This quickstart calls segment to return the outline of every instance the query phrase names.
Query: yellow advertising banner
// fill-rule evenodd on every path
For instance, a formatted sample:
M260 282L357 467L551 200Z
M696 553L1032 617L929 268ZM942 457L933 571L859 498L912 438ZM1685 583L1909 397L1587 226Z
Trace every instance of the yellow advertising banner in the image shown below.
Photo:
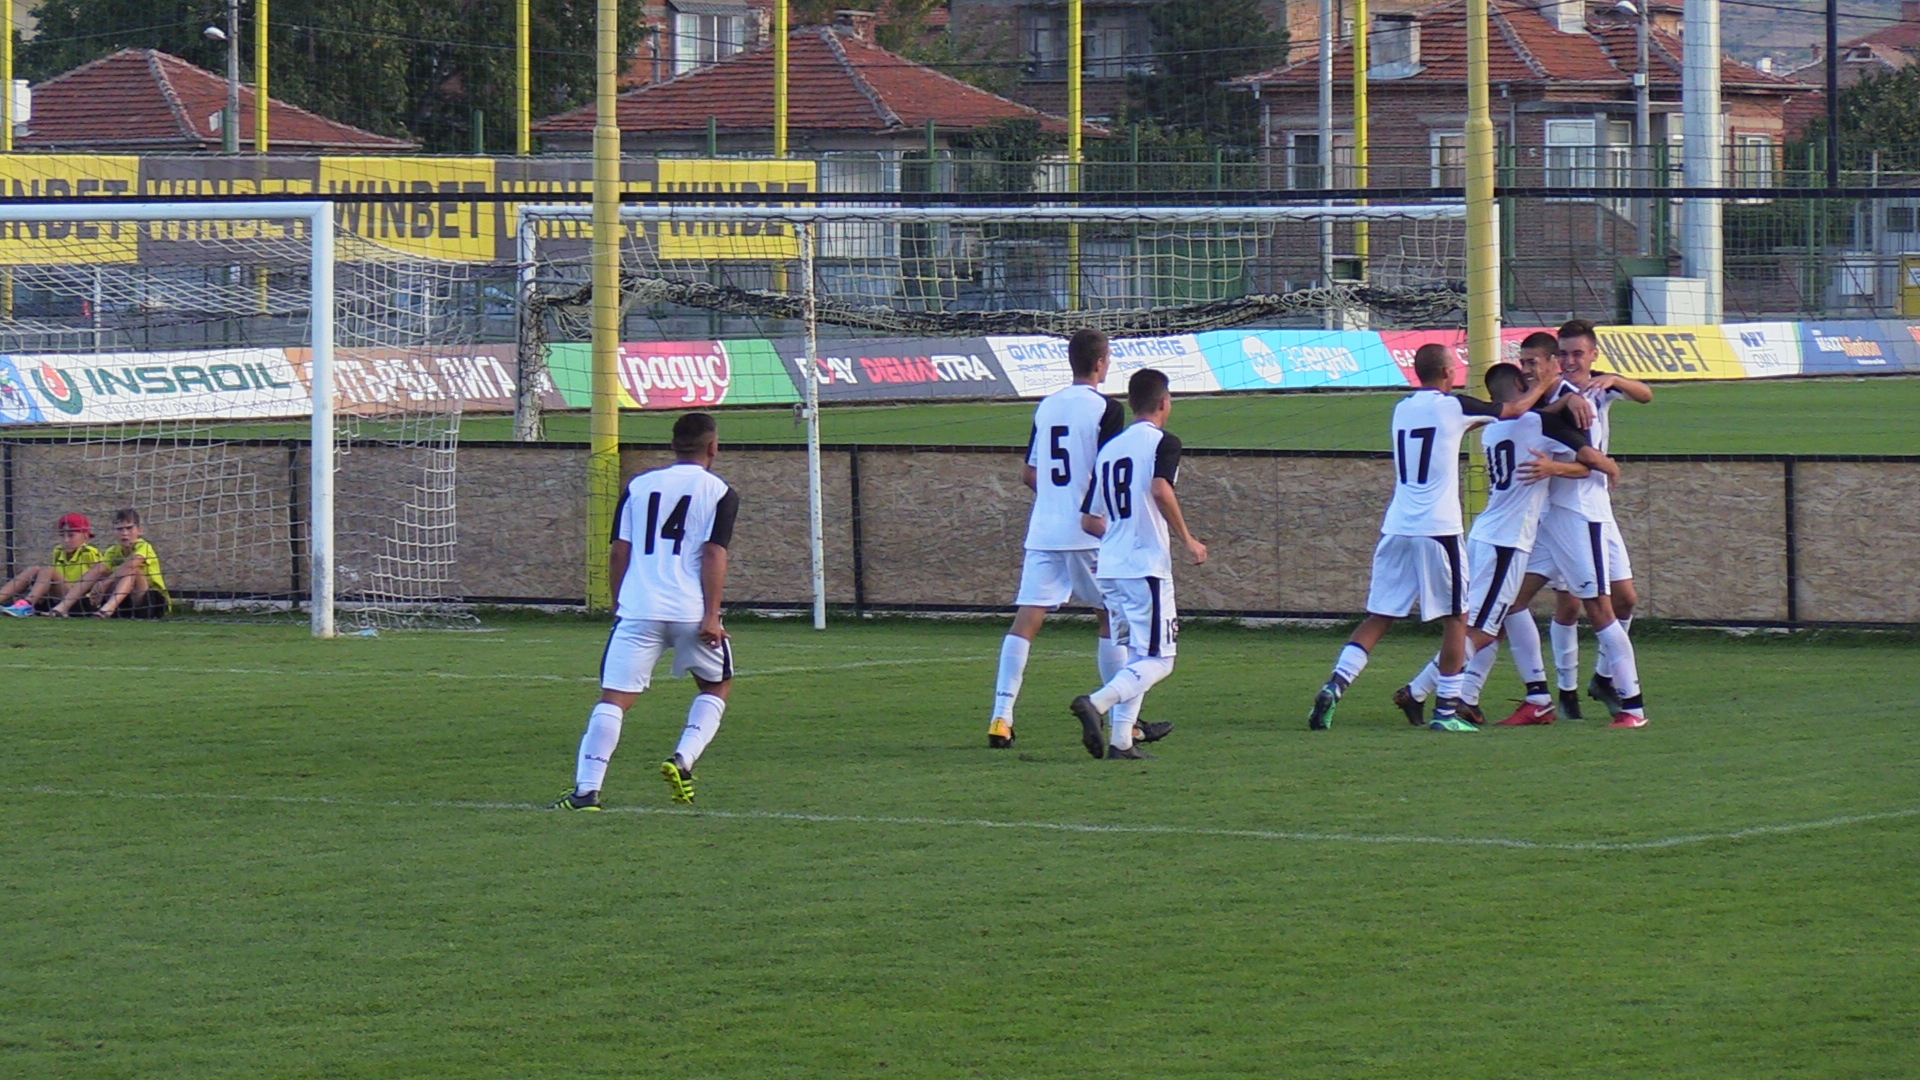
M172 156L0 154L0 193L21 198L139 197L156 201L217 198L242 200L263 195L300 195L316 197L409 195L419 202L337 202L336 221L343 230L384 247L427 258L493 262L516 262L516 206L461 198L484 193L588 196L592 189L592 161L583 158ZM0 223L0 264L33 265L165 262L190 257L192 244L258 238L289 239L304 233L298 222ZM626 191L724 194L809 193L815 189L816 167L811 161L658 159L623 162L622 185ZM792 259L798 255L797 240L785 225L740 222L706 227L629 225L626 242L660 259L745 260ZM581 224L554 222L540 228L542 240L582 243L590 231Z
M1705 325L1701 326L1615 326L1598 328L1599 354L1594 367L1644 380L1740 379L1746 377L1746 369L1721 326Z

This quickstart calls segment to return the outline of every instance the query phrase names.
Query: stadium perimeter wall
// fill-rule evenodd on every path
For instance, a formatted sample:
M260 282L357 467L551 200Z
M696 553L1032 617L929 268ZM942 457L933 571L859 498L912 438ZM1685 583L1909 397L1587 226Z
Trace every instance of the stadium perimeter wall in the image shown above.
M1646 616L1718 623L1920 624L1920 458L1627 456L1616 504ZM150 506L159 487L205 493L175 503L147 527L177 593L297 593L304 571L306 448L297 441L169 449L163 463L144 468L148 490L127 490L119 478L125 461L83 444L5 441L5 554L9 573L44 560L58 515L79 509L103 524L115 506ZM833 447L822 456L829 602L856 610L1005 611L1016 588L1029 495L1019 482L1020 451L1009 448ZM1362 608L1378 523L1392 485L1386 455L1189 450L1179 486L1188 521L1212 550L1209 564L1176 570L1178 605L1189 613L1344 617ZM463 444L459 464L459 588L475 600L579 603L584 578L585 448L574 444ZM728 593L735 604L796 607L808 604L805 455L798 446L726 446L718 470L743 496ZM343 523L379 494L352 479L356 468L378 484L383 447L364 444L347 457L340 498ZM670 460L662 450L631 447L621 455L628 475Z

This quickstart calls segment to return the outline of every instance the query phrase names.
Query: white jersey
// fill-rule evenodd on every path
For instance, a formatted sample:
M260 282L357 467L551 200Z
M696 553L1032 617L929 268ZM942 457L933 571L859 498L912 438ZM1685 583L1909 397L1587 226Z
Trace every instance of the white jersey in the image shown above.
M1550 505L1573 512L1589 521L1610 522L1614 521L1607 478L1603 474L1596 472L1580 479L1554 478L1550 482ZM1610 409L1612 404L1626 395L1616 389L1601 391L1580 391L1564 380L1547 401L1555 401L1569 393L1580 393L1593 405L1594 418L1586 433L1589 444L1603 453L1610 453Z
M1096 572L1100 579L1141 578L1172 578L1168 525L1152 495L1153 479L1161 478L1176 484L1181 450L1180 440L1147 421L1138 421L1106 443L1097 456L1094 482L1085 496L1083 511L1106 519L1107 526L1098 548Z
M1589 445L1586 436L1560 413L1529 412L1517 418L1493 422L1482 432L1481 441L1487 464L1490 490L1485 508L1475 519L1469 539L1490 545L1531 551L1547 503L1551 481L1526 483L1518 479L1518 468L1533 459L1536 452L1542 452L1559 461L1571 461L1579 450Z
M617 509L613 539L633 545L617 599L616 614L619 618L672 622L700 622L705 613L701 576L704 543L729 547L739 498L725 482L695 462L681 462L636 476L630 481Z
M1464 527L1459 487L1460 444L1469 429L1499 418L1500 407L1475 398L1425 388L1403 399L1394 409L1390 436L1396 471L1396 489L1380 529L1383 535L1458 536Z
M1092 480L1095 459L1099 449L1125 426L1122 406L1086 384L1072 384L1044 398L1036 408L1026 464L1035 467L1035 496L1024 546L1032 551L1095 550L1101 541L1083 530L1080 523L1081 508Z

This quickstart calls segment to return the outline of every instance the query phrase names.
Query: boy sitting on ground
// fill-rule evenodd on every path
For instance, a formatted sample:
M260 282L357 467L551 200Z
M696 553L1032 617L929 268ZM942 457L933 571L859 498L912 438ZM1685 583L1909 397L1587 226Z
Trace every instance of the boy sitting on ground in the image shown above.
M101 561L103 555L91 542L90 520L83 514L70 512L59 520L57 531L59 541L46 565L28 568L0 588L0 610L14 617L30 617L58 603L89 570Z
M138 512L130 508L117 511L113 520L118 541L106 550L101 561L87 573L62 602L53 609L52 614L65 617L83 594L96 604L98 617L163 618L169 610L169 600L158 554L144 537Z

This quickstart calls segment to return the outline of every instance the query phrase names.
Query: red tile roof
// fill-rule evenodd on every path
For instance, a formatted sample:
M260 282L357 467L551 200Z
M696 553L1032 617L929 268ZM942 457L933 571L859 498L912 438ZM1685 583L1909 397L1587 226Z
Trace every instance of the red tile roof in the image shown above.
M66 149L219 151L223 141L212 120L227 105L227 80L159 50L129 48L65 72L33 87L33 114L27 130L15 142L21 149ZM269 136L272 149L395 152L413 150L417 144L371 133L269 98ZM240 87L240 141L243 148L252 146L255 97L251 86Z
M1490 4L1489 66L1491 83L1629 83L1637 62L1634 25L1619 19L1592 23L1584 34L1562 33L1533 6L1502 0ZM1419 12L1421 69L1415 81L1465 83L1467 39L1464 2L1455 0ZM1796 93L1808 87L1797 80L1764 73L1730 58L1722 57L1722 76L1725 87L1772 89ZM1649 64L1654 85L1680 83L1682 50L1678 37L1652 30ZM1318 84L1318 57L1313 56L1261 73L1235 79L1236 83L1273 85ZM1335 83L1344 85L1352 79L1352 46L1342 44L1334 54Z
M1879 46L1907 53L1920 52L1920 11L1913 3L1902 3L1901 20L1873 32L1844 43L1841 48L1851 48L1861 46Z
M1067 121L984 91L832 28L811 27L793 31L789 48L789 129L796 131L829 131L879 134L920 130L931 120L938 131L966 131L1004 120L1027 119L1038 121L1043 131L1064 135ZM620 95L618 121L622 132L690 132L706 130L709 116L716 117L721 131L770 131L773 111L773 51L770 44L711 66ZM532 129L543 134L590 132L597 116L592 104L537 121ZM1103 135L1105 130L1088 125L1088 134Z

